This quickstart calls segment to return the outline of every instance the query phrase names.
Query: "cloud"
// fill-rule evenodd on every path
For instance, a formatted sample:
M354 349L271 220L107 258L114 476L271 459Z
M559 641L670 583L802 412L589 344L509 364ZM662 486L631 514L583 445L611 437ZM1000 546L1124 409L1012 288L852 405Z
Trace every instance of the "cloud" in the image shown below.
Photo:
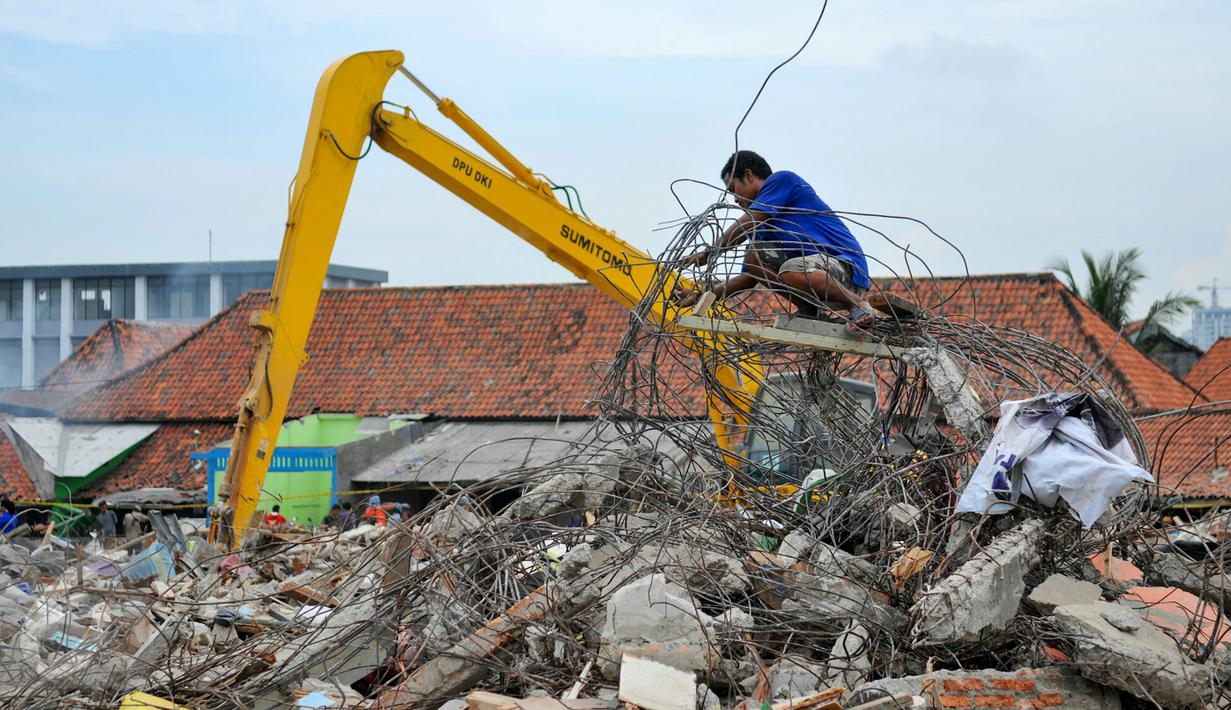
M786 58L803 40L819 6L789 2L751 13L736 13L694 0L667 4L655 2L608 3L597 0L548 0L519 6L465 1L439 5L389 0L373 0L359 5L313 0L240 0L228 3L209 3L198 0L164 0L155 4L133 0L61 0L55 3L28 3L0 0L0 32L68 45L106 46L139 34L266 36L328 31L340 37L392 27L412 28L426 24L456 28L458 42L479 42L476 51L510 50L536 56L628 58ZM829 9L817 37L798 61L805 64L840 66L873 66L886 49L920 35L907 24L872 22L836 6Z

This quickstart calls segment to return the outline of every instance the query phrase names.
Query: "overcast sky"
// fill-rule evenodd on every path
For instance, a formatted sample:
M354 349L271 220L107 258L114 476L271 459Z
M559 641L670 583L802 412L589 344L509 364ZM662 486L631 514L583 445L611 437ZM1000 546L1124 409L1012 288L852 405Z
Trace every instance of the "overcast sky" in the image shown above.
M450 96L532 167L579 188L591 218L655 254L671 236L658 227L682 215L669 184L680 177L711 181L734 144L733 130L766 73L801 44L820 3L687 1L385 2L144 2L135 0L28 2L0 0L0 126L7 138L0 163L1 265L205 260L212 228L214 259L275 259L314 86L331 60L360 50L395 48L438 94ZM1220 276L1231 292L1231 9L1227 2L832 0L814 42L772 80L741 133L741 144L806 177L836 210L907 215L924 221L962 250L972 273L1039 271L1050 258L1138 246L1151 278L1133 312L1168 289L1187 289ZM360 165L333 262L388 270L394 285L571 281L568 273L397 160L376 150ZM876 225L923 256L936 274L962 273L956 252L909 222L883 221ZM444 121L397 75L385 96L417 106L434 127ZM868 252L900 271L903 259L879 236L858 232ZM700 209L714 195L694 187L681 193L689 209Z

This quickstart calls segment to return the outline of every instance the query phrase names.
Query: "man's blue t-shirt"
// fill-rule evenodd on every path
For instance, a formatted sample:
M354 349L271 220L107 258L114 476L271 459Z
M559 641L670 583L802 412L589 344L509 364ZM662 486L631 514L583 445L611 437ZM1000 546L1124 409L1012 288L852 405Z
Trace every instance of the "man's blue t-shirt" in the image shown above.
M769 218L757 226L753 239L782 254L783 260L818 253L826 253L848 262L852 267L852 285L862 289L870 288L867 263L862 248L840 218L830 213L831 209L801 177L791 171L776 171L766 179L749 209L767 214Z

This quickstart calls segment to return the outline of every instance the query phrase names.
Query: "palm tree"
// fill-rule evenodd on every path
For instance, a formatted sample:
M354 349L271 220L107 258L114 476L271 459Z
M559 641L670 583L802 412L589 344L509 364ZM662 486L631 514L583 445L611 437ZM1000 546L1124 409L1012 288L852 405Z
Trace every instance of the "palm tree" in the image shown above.
M1128 324L1128 309L1138 285L1146 276L1140 265L1141 251L1134 247L1116 253L1108 252L1098 259L1083 249L1081 255L1086 268L1088 285L1084 293L1079 286L1067 259L1054 258L1045 268L1059 272L1065 279L1069 288L1080 296L1097 312L1118 329ZM1201 305L1198 300L1182 292L1169 291L1163 298L1151 304L1142 323L1141 332L1145 332L1149 326L1164 322L1181 315L1189 309Z

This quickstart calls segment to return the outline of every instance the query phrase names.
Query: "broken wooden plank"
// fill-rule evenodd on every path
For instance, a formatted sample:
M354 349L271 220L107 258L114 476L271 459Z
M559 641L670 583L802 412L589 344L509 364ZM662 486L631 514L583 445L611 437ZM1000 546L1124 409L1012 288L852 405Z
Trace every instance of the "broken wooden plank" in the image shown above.
M302 603L323 606L336 607L339 603L328 594L310 586L297 584L291 580L280 586L280 592L290 598Z
M465 699L468 706L468 710L514 710L516 707L516 700L511 697L487 691L475 691L468 694Z
M584 666L577 680L570 690L563 695L561 699L568 700L573 700L578 698L588 678L593 666L593 659L589 659Z
M611 701L598 699L557 699L550 697L517 698L488 691L480 691L470 692L465 698L469 710L606 710L612 706Z
M875 309L898 320L911 320L927 314L927 311L916 304L896 294L880 291L866 294L865 300ZM822 311L846 312L849 307L833 301L821 301L818 305Z
M696 316L704 316L710 309L716 300L717 296L713 291L708 290L701 295L691 311L691 315Z
M909 320L926 314L926 311L916 304L900 296L889 292L877 291L866 296L869 305L881 312L901 320Z
M772 710L806 710L810 708L817 708L817 710L823 710L826 705L843 695L846 690L843 686L824 690L808 695L777 702L770 706ZM840 708L840 703L831 703Z
M855 333L842 325L807 319L791 318L784 322L792 327L767 326L694 316L680 316L676 322L678 326L698 331L711 332L738 338L780 343L828 351L888 358L896 358L903 349L880 342L868 336Z
M541 619L556 606L556 600L544 584L507 609L504 614L491 620L449 649L418 668L401 684L379 696L377 707L386 708L403 707L433 697L455 695L470 689L490 673L490 661L499 658L519 642L526 626Z

